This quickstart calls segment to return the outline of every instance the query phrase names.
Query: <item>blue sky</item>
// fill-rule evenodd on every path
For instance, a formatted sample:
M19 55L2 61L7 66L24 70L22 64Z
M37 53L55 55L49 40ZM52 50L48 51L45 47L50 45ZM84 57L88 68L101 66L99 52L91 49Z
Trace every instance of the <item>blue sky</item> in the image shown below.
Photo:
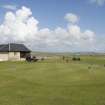
M0 0L0 21L1 25L3 23L6 12L10 11L9 9L5 8L2 7L5 5L9 5L16 6L16 10L11 10L12 12L16 12L15 11L23 6L24 6L31 9L32 13L32 16L39 21L39 25L38 23L40 29L48 27L46 28L53 30L58 27L62 27L63 28L67 27L68 22L64 19L65 14L70 13L76 14L80 19L80 20L77 24L80 28L81 26L81 31L83 31L87 29L90 29L95 32L95 33L97 37L104 36L105 34L105 28L104 30L105 24L105 6L104 1L102 5L99 4L98 1L103 1L101 0L94 0L93 4L91 1L92 0Z
M0 0L0 4L3 5L8 4L12 5L16 5L17 7L18 8L24 5L32 9L34 17L36 17L40 22L40 26L43 27L47 27L54 28L59 25L64 27L66 23L66 22L63 17L66 13L71 12L78 14L81 18L80 25L82 26L80 27L92 29L101 34L104 34L105 32L104 28L105 26L105 20L104 22L105 16L104 12L105 10L105 6L99 6L96 4L90 4L89 0ZM8 10L2 9L0 9L0 17L3 18L4 13Z

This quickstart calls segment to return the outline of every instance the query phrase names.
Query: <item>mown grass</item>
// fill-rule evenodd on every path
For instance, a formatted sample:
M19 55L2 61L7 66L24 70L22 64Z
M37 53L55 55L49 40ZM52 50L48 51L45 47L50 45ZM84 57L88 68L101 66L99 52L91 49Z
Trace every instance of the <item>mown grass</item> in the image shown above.
M105 60L104 56L82 56L80 61L73 61L69 60L69 63L67 63L60 58L61 59L54 59L46 60L42 62L33 63L21 62L1 62L0 65L0 105L105 105L105 68L104 66Z

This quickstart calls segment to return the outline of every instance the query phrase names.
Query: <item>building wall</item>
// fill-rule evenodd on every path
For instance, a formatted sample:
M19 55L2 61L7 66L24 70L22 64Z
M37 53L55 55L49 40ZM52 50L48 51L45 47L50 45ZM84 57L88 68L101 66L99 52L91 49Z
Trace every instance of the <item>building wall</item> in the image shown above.
M20 52L8 52L8 60L13 61L19 61L20 59Z
M0 52L0 61L24 61L26 59L24 58L20 58L20 52Z
M8 52L0 52L0 61L8 61Z

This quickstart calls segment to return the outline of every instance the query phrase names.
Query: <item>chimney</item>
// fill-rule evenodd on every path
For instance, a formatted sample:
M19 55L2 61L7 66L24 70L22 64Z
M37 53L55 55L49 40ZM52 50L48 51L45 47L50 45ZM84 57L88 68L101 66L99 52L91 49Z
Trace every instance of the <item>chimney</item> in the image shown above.
M9 44L9 53L10 51L10 42Z

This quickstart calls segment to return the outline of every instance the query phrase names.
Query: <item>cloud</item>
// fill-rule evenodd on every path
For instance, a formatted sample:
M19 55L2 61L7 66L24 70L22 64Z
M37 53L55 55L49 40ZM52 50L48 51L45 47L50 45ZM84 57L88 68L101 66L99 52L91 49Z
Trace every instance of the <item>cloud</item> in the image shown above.
M91 3L95 3L99 5L100 6L104 5L105 4L105 0L90 0Z
M5 4L7 5L1 5L0 7L10 10L16 10L17 8L17 6L15 5Z
M82 31L81 30L80 26L76 24L73 24L77 22L78 18L73 20L71 17L68 23L66 28L63 28L59 26L53 30L50 29L45 27L46 28L40 28L39 25L39 21L35 18L33 16L32 11L28 8L24 6L19 9L15 11L17 12L12 12L10 11L5 14L4 20L2 24L0 26L0 35L1 43L18 42L23 42L34 50L45 51L64 51L85 50L92 50L94 46L95 37L95 33L94 32L90 30L86 30ZM76 15L72 15L75 17L75 16L77 17ZM67 15L66 13L66 15L65 18ZM69 14L71 14L70 12Z
M77 23L79 21L79 17L75 14L71 13L67 13L65 16L65 19L69 22L73 23Z

